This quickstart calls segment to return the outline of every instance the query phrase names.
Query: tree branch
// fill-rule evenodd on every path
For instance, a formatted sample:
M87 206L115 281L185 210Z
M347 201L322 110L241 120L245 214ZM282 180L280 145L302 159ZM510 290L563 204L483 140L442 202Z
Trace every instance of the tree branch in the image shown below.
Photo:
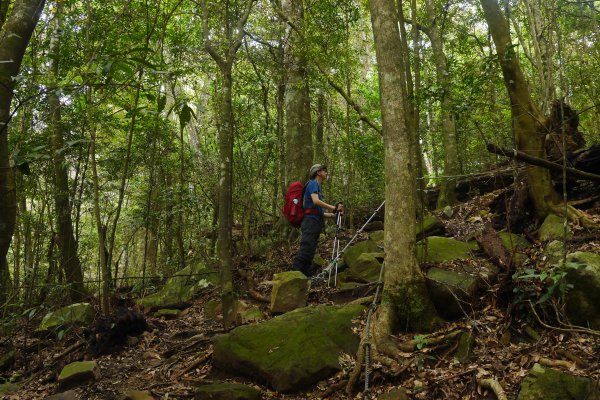
M525 163L537 166L559 172L565 172L569 175L594 182L600 182L600 175L586 172L574 168L568 167L564 168L563 166L540 158L535 157L514 149L501 148L493 144L490 143L486 146L488 151L496 154L503 155L510 158L514 158Z
M256 0L249 0L246 8L243 15L238 21L236 27L236 35L233 40L231 45L228 50L227 61L228 62L232 61L237 51L241 45L245 32L244 27L249 17L252 8Z

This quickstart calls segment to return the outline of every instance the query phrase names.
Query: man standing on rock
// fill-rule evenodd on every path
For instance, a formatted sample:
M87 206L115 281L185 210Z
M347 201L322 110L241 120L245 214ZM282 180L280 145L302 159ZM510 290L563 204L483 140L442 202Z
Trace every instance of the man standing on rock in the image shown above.
M316 250L319 237L324 227L324 217L334 217L337 212L343 213L344 208L342 203L338 203L334 206L324 202L321 190L321 185L328 177L327 167L322 164L315 164L310 168L309 175L310 180L305 188L303 202L303 206L305 210L305 214L301 224L301 230L302 234L301 238L300 247L293 261L293 268L301 272L307 276L312 276L312 271L313 260ZM328 210L333 212L324 212Z

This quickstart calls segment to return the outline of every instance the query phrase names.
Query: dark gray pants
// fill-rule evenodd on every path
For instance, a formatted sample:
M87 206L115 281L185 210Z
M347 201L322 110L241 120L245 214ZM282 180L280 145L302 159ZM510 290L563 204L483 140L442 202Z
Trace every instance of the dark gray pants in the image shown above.
M323 221L314 218L306 217L302 220L301 229L302 234L301 238L300 247L293 261L293 268L301 272L307 276L311 276L312 274L313 259L315 255L319 237L323 228Z

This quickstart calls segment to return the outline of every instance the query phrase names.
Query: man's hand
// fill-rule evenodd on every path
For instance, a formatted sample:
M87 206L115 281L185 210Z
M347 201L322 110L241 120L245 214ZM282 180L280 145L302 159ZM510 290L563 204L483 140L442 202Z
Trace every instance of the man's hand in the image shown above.
M338 212L342 214L344 213L344 206L342 202L338 202L335 207L333 211L334 213L338 213Z

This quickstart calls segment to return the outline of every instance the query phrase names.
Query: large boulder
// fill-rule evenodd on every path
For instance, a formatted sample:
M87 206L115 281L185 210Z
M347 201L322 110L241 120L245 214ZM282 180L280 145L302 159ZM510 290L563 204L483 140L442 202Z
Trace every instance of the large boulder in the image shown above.
M358 258L361 254L368 253L376 253L382 251L380 247L372 240L367 240L358 243L350 247L344 252L343 256L343 260L346 266L350 268L355 264Z
M253 387L245 385L233 383L216 383L214 384L202 385L197 387L195 396L195 400L260 400L261 396L261 391Z
M166 309L173 308L179 309L184 308L189 305L194 296L202 290L217 283L218 280L217 273L203 264L195 264L178 271L175 275L168 279L164 286L157 292L138 300L139 305L148 310Z
M63 327L73 325L85 326L90 324L94 321L95 315L95 311L92 305L88 303L75 303L52 312L45 315L36 331L38 333L43 333L56 332Z
M99 367L95 361L82 361L80 362L74 362L65 366L62 370L58 378L59 387L62 389L70 388L83 385L90 381L94 381L100 378L100 372Z
M259 324L240 326L227 334L216 336L213 340L213 365L228 372L254 378L261 383L267 382L278 392L288 392L302 389L323 379L341 369L339 359L340 353L354 354L358 349L359 339L352 331L352 320L360 315L365 308L359 305L336 306L320 305L295 310Z
M549 214L545 219L540 228L538 232L538 239L541 241L546 241L554 239L559 239L565 237L564 226L564 218L553 214ZM567 238L572 236L570 229L567 229Z
M446 319L456 319L464 316L471 311L477 301L477 279L470 275L433 267L427 272L427 283L432 300L439 314Z
M474 252L480 249L476 242L464 242L451 238L432 236L417 242L417 257L420 262L440 263L460 259L467 259L472 258Z
M348 268L339 274L339 281L343 283L353 282L364 283L374 282L378 281L382 264L384 257L384 253L363 253L356 258Z
M548 400L600 400L600 394L593 380L585 377L578 376L548 368L545 368L536 363L523 380L517 400L537 400L541 399Z
M288 271L274 275L270 307L272 313L283 313L306 306L308 298L308 292L310 288L310 281L302 272L296 271Z
M567 292L566 299L566 311L569 318L574 324L585 326L589 326L593 329L600 329L600 254L585 252L575 252L567 256L566 264L568 271L566 278L566 282L574 286Z

